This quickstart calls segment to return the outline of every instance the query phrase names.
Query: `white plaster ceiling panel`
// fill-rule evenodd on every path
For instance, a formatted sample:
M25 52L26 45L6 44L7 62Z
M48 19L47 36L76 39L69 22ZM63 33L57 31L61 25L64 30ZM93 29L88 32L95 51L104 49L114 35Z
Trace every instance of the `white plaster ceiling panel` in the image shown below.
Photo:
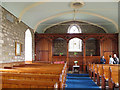
M118 20L118 3L116 2L98 2L100 3L96 2L86 2L86 4L82 9L82 10L87 11L89 12L98 14L102 16L110 18L115 21L117 22Z
M36 7L31 9L26 13L24 15L22 19L24 21L27 23L29 23L29 18L28 19L24 17L30 17L32 18L34 16L35 17L34 20L32 19L32 24L31 27L32 25L33 29L36 24L38 22L42 20L55 15L61 13L63 13L64 8L61 10L59 10L60 6L66 4L68 3L62 3L58 4L59 6L58 8L54 8L57 7L56 4L57 3L45 3L43 4L42 4L38 6L36 6Z
M61 22L68 20L72 20L74 16L74 14L73 10L70 6L70 2L3 2L2 5L5 8L13 14L18 17L19 21L21 20L29 26L36 31L41 33L47 27L51 26L53 24ZM117 28L118 20L118 3L116 2L90 2L86 1L84 6L80 8L76 14L76 19L81 20L87 21L90 22L103 26L109 33L113 33L118 32ZM88 1L92 1L94 0L90 0ZM98 0L96 1L100 1L102 0ZM114 1L116 0L112 0L110 1ZM70 1L72 0L67 0ZM43 24L45 25L42 25Z
M2 6L9 11L14 15L18 17L19 17L19 15L21 12L25 7L30 5L34 3L32 2L5 2L1 4L3 5Z
M79 14L81 13L77 14L76 15L76 19L74 19L80 21L78 20L83 21L84 21L96 24L105 28L106 30L106 27L109 33L113 33L116 32L116 29L114 25L110 22L103 19L98 20L100 19L99 18L94 16L89 16L85 14ZM69 14L71 15L68 14L67 15L63 15L59 17L52 19L53 20L48 20L44 22L39 25L36 31L39 33L42 33L44 31L44 27L46 30L45 26L46 27L52 26L57 23L66 21L73 20L73 14ZM111 27L112 25L112 28L109 28L108 30L109 25ZM69 16L67 19L65 18L68 16ZM41 31L42 29L43 31Z

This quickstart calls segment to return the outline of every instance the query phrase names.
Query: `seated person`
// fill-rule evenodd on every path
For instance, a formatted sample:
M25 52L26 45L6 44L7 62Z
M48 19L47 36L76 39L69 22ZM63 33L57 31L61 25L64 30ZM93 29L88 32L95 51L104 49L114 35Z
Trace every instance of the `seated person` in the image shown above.
M119 64L119 60L116 54L114 54L114 58L112 59L114 59L113 64Z
M100 64L105 64L106 62L105 58L104 57L103 55L100 61Z
M113 64L114 60L112 57L112 55L109 55L110 59L109 60L109 64Z

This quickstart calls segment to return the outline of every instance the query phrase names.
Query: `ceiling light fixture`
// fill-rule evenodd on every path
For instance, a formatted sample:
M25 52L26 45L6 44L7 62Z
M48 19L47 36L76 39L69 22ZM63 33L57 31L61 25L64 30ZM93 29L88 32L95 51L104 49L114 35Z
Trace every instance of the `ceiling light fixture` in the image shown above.
M78 9L84 6L85 5L83 1L81 0L77 0L73 2L72 2L70 6L70 7L74 9Z
M71 2L70 6L73 10L74 13L73 20L75 24L76 16L76 12L77 12L79 8L83 7L85 5L83 1L81 0L76 0L72 2Z

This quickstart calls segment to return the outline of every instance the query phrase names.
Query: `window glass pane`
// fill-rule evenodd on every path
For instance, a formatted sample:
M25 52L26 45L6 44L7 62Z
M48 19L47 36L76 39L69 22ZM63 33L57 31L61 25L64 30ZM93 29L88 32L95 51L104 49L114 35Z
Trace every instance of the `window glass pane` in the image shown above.
M82 50L82 40L78 38L74 38L70 40L69 43L69 51L71 52L76 51L77 52L81 52Z
M82 52L82 40L78 38L74 38L70 40L69 43L69 52ZM73 25L69 27L68 32L69 33L81 33L81 30L79 26L77 25Z
M79 33L79 31L77 27L76 26L72 26L70 30L70 33Z

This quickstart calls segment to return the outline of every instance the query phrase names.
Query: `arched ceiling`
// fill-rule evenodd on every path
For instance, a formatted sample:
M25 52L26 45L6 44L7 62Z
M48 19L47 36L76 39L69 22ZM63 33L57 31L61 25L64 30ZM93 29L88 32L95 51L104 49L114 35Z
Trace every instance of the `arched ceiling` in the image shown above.
M71 1L74 1L72 0L67 0L67 2L2 2L2 6L9 11L18 18L18 20L22 21L30 27L36 32L40 33L44 33L44 30L48 27L53 26L54 24L63 22L73 20L74 16L74 12L72 8L70 6ZM85 5L77 10L75 16L75 20L78 20L87 22L91 23L96 24L99 26L104 28L109 33L114 33L118 32L118 0L108 0L111 1L115 1L113 2L89 2L85 0L84 1ZM88 1L92 1L94 0L90 0ZM96 1L100 1L102 0L98 0Z

